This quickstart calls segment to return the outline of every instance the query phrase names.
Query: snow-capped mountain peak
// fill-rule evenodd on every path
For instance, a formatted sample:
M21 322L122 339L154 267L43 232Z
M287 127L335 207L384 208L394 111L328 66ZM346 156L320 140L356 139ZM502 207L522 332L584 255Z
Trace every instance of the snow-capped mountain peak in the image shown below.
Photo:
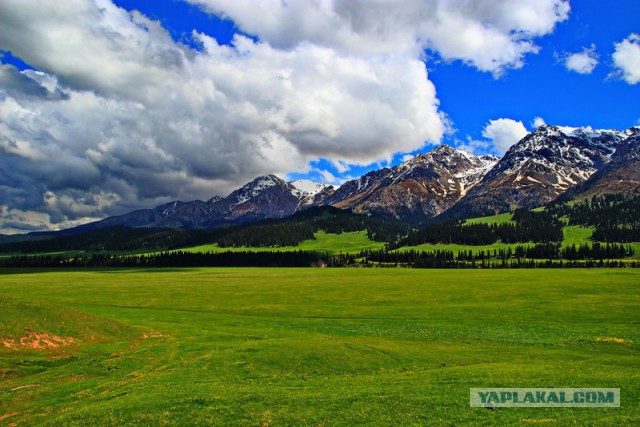
M511 209L515 206L530 208L543 205L584 181L608 164L623 144L636 130L632 128L624 131L594 129L590 127L580 128L547 125L543 125L512 146L498 163L484 177L447 215L453 217L486 215Z
M239 189L234 191L228 196L227 200L233 200L235 205L244 203L259 195L269 188L277 186L287 186L287 183L276 176L271 174L262 176L256 178Z
M579 182L585 179L610 159L618 144L627 137L629 131L601 130L595 130L590 127L579 128L544 125L528 135L519 142L510 148L491 175L498 173L516 172L527 164L538 164L545 168L554 170L561 178L558 186L565 188L575 184L577 178Z
M396 168L404 172L397 176L396 179L409 172L416 167L423 167L428 164L438 167L443 167L453 174L464 173L471 169L486 168L496 163L499 159L493 155L478 157L466 151L450 147L449 145L444 144L437 147L430 152L425 154L420 154L406 161Z
M291 194L299 200L299 206L309 206L320 203L327 196L333 193L334 189L330 184L320 183L308 180L296 180L288 183L291 189Z
M356 211L379 213L383 215L409 219L433 216L440 213L454 204L467 190L475 185L498 160L492 156L481 158L467 152L442 144L426 154L420 154L395 167L371 172L355 180L346 182L327 201L335 206L352 208Z
M293 187L293 195L299 195L299 197L313 196L319 193L331 185L316 182L309 180L296 180L288 183Z

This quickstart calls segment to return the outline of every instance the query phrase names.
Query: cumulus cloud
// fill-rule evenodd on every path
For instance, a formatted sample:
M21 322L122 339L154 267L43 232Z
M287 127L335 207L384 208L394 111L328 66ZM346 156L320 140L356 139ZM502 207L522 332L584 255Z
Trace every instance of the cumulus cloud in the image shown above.
M511 119L502 118L495 120L490 120L483 130L482 135L486 138L490 140L496 152L501 154L507 151L511 146L519 141L526 136L528 132L521 121L516 121Z
M410 154L406 154L401 157L401 162L403 163L408 161L414 158L415 156Z
M569 7L566 0L522 0L515 2L488 0L414 2L402 0L392 4L379 0L286 2L266 1L191 1L216 14L233 19L242 30L258 39L236 35L231 45L222 45L206 34L195 31L191 36L198 49L176 42L159 22L120 8L108 0L70 0L63 2L44 2L36 0L4 0L0 2L0 47L37 69L23 71L0 61L0 231L55 229L175 199L208 198L215 194L223 195L260 174L308 171L310 161L325 158L340 170L390 159L397 152L412 152L439 140L452 127L440 107L425 65L425 49L447 60L460 60L480 70L496 74L522 66L526 55L538 51L533 38L550 33L557 23L567 18Z
M324 183L333 184L337 185L341 184L340 179L330 172L330 171L322 169L314 169L314 171L321 175Z
M597 65L599 63L595 45L593 45L589 48L583 48L583 50L579 52L565 55L564 60L564 65L569 71L573 71L580 74L591 74Z
M622 41L614 44L615 50L612 56L614 65L618 69L614 74L630 84L637 84L640 80L640 35L633 33L631 35Z
M472 153L476 155L480 155L485 154L489 151L491 151L491 143L490 141L474 139L468 136L467 136L466 140L456 140L454 145L458 149Z
M390 157L393 153L415 151L428 142L438 142L445 130L433 85L429 80L424 62L404 54L369 57L345 55L329 47L307 43L285 50L238 35L229 47L204 34L194 32L193 39L202 46L198 51L173 41L160 24L134 12L130 13L105 0L72 0L62 3L10 0L0 2L0 47L39 69L20 72L8 63L0 66L0 199L7 204L0 219L3 227L17 229L22 218L25 231L48 217L48 228L64 227L76 220L96 218L180 198L207 198L216 193L222 195L262 173L284 174L307 168L309 160L325 158L339 165L366 164Z
M55 89L57 85L54 78L43 73L31 70L20 71L12 65L0 63L0 87L8 94L12 96L36 97L44 99L59 99L66 95Z
M478 69L500 75L505 69L522 67L525 54L539 51L532 38L552 32L556 24L567 19L571 7L566 0L470 0L462 2L446 0L419 2L412 0L399 0L392 2L381 0L343 0L323 1L319 0L287 2L276 0L187 0L219 16L231 18L245 33L255 34L275 47L290 49L304 42L330 47L352 55L373 55L402 53L418 57L426 49L436 52L446 60L460 60Z
M541 117L535 117L532 123L533 128L536 129L546 124L545 120Z

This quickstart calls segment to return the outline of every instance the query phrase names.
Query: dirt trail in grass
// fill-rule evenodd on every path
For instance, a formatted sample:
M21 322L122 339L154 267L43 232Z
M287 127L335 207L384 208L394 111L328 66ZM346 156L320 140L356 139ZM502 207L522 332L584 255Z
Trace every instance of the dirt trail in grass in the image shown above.
M0 416L0 421L2 421L8 418L19 414L15 412L13 413L9 413L1 415Z
M39 387L41 385L39 384L30 384L28 385L20 386L12 388L11 387L11 391L16 391L29 388Z

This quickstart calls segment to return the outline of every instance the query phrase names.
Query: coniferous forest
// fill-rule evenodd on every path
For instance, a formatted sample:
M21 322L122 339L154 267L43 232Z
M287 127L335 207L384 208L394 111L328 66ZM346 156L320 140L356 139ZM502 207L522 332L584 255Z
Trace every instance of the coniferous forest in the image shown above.
M487 224L483 223L467 224L463 221L436 223L428 225L418 230L410 231L407 236L391 244L392 249L404 246L414 246L427 243L435 244L437 243L471 245L488 245L500 241L504 243L521 243L525 242L544 243L563 241L563 223L554 216L546 212L534 212L523 209L518 209L513 214L512 219L515 223Z
M0 244L0 253L12 253L0 259L0 267L152 267L209 266L361 266L391 266L453 268L506 268L550 266L559 267L637 266L637 261L621 262L635 255L634 247L627 243L640 241L640 197L602 196L576 202L551 203L543 210L516 209L512 214L510 221L500 223L453 221L432 223L416 230L401 222L351 212L331 207L319 207L300 212L288 218L202 230L181 230L113 227L75 234L69 231L51 235L38 235L29 240ZM305 240L313 240L318 231L337 234L365 230L370 240L386 243L384 249L362 251L358 254L330 254L311 251L278 250L283 247L295 247ZM590 243L563 245L563 227L576 225L594 228ZM491 245L496 243L509 244L509 247L490 250L415 250L410 247L426 244L450 244L470 246ZM215 243L221 248L236 248L233 252L197 253L179 250L180 248ZM73 254L50 255L45 253L77 251ZM138 250L138 254L120 252Z
M595 226L592 240L606 242L640 242L640 197L626 197L619 195L607 195L605 196L595 196L588 200L574 203L551 203L545 210L556 217L567 217L569 225Z

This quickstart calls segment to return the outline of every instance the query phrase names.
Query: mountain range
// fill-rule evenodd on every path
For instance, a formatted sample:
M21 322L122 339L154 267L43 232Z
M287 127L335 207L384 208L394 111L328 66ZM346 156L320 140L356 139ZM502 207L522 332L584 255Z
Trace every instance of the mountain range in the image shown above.
M560 197L583 198L598 194L640 194L640 126L621 131L543 125L512 146L502 158L490 155L478 156L443 144L426 154L420 154L395 167L372 171L361 177L344 183L338 188L325 184L302 180L287 182L274 175L258 177L225 197L214 196L207 201L175 201L150 209L142 209L81 226L75 230L88 230L112 226L196 229L285 217L311 207L327 205L372 215L398 219L411 223L419 224L433 218L465 218L501 213L518 207L531 208L543 205Z

